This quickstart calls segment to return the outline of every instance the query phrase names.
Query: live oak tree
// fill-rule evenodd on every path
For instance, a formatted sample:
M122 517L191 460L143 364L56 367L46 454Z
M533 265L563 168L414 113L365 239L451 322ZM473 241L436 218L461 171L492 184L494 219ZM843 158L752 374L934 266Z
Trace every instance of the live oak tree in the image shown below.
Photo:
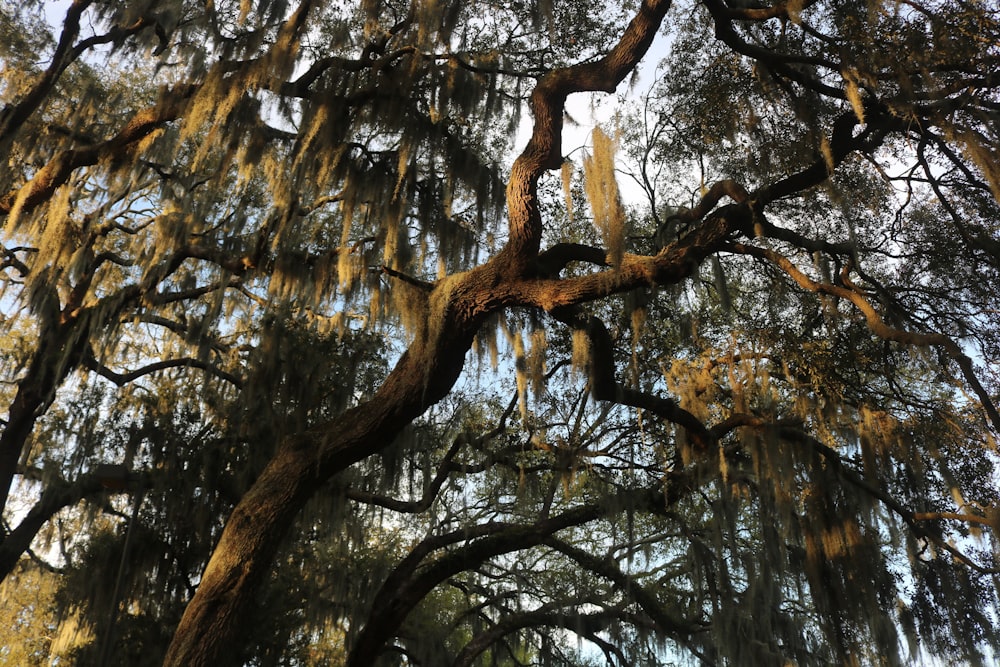
M711 664L902 664L927 657L981 664L998 651L997 324L1000 253L1000 12L988 3L958 1L643 2L599 7L583 2L114 2L72 0L61 17L45 16L40 1L0 7L3 284L5 420L0 438L1 572L14 582L47 543L63 576L55 609L93 634L75 650L83 663L113 656L130 664L586 664L658 664L673 657ZM601 92L617 109L580 150L562 144L570 94ZM122 463L133 473L109 477L106 465Z

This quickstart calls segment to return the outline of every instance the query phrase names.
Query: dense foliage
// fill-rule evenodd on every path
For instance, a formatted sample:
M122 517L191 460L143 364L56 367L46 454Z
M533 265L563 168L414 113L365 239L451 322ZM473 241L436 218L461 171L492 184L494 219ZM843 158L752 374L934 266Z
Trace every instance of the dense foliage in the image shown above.
M0 391L6 407L0 437L0 664L257 665L664 665L988 664L1000 655L1000 455L1000 326L1000 9L979 0L630 1L599 6L578 0L142 1L0 2L0 214L2 221ZM583 149L565 141L594 112Z

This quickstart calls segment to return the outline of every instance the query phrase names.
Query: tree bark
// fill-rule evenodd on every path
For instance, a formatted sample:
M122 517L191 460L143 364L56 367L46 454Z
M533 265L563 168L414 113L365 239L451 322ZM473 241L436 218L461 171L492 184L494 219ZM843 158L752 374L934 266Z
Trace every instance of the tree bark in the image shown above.
M626 289L629 281L649 285L658 277L667 277L661 266L668 263L677 275L687 275L698 259L695 255L665 256L650 271L645 264L611 289L586 284L581 291L572 283L528 286L535 269L543 229L537 201L537 180L545 170L560 167L562 116L567 95L584 90L613 91L646 53L672 0L645 0L615 47L601 60L552 71L539 82L530 99L536 123L530 141L514 164L507 188L510 241L492 260L474 270L440 280L428 295L429 311L424 332L401 359L372 400L345 413L337 420L285 442L234 511L175 633L163 664L168 667L214 667L239 663L242 613L253 601L275 555L295 516L317 488L334 474L387 446L405 426L449 392L459 375L476 331L488 315L513 305L554 306ZM565 299L547 302L563 290Z
M318 488L336 473L387 446L400 431L427 408L448 393L458 377L483 315L451 308L457 315L429 342L418 341L405 353L373 399L348 411L334 421L285 442L235 508L205 570L196 593L186 609L163 662L167 666L202 667L241 664L244 611L252 605L280 545L299 511Z
M240 662L242 611L251 605L278 549L296 515L317 489L336 473L386 447L405 426L448 393L459 377L475 333L488 315L508 306L525 305L547 308L584 301L658 281L669 282L682 279L730 235L747 224L750 216L745 204L721 208L684 246L672 247L653 258L632 257L637 270L599 276L565 280L524 278L518 263L508 263L504 254L477 269L441 280L427 299L430 304L425 333L418 337L371 400L344 413L340 418L286 441L233 512L205 570L197 591L184 613L163 664L168 667L217 667Z

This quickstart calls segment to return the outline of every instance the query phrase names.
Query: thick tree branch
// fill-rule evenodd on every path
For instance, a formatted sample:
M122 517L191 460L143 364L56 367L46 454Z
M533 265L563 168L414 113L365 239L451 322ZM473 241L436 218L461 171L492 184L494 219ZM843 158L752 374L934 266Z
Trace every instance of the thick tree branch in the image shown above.
M511 283L509 298L512 304L537 306L547 311L588 302L641 287L674 284L690 276L705 259L719 249L733 236L740 233L751 235L753 216L748 203L727 205L714 210L702 223L682 238L672 243L653 256L624 254L620 266L615 269L579 277L561 279L541 278Z
M654 511L662 510L666 500L660 491L642 491L626 492L594 504L574 508L554 517L543 519L531 525L487 524L483 536L440 556L418 571L414 566L431 550L422 548L420 560L405 559L403 565L413 576L390 575L377 595L371 612L351 651L346 667L361 667L374 664L380 652L415 606L434 588L452 576L496 556L542 544L554 533L567 527L581 525L629 506Z
M564 108L568 95L575 92L592 91L614 92L620 82L632 71L649 48L663 19L671 4L671 0L644 0L638 11L613 49L598 61L553 70L543 76L532 92L530 99L534 120L533 132L530 140L513 165L507 187L507 200L510 235L507 247L502 251L503 261L512 263L524 269L537 253L541 237L542 224L537 199L537 180L545 170L559 168L562 162L561 143Z
M191 667L233 662L238 658L226 653L228 645L242 632L241 614L246 604L250 604L268 571L276 550L300 509L324 482L341 470L385 447L403 427L448 393L461 372L467 352L482 321L500 303L482 281L488 285L491 268L484 267L439 283L429 298L432 307L428 335L411 345L370 401L350 409L332 421L286 439L260 475L235 508L205 570L195 598L188 605L166 657L164 664Z

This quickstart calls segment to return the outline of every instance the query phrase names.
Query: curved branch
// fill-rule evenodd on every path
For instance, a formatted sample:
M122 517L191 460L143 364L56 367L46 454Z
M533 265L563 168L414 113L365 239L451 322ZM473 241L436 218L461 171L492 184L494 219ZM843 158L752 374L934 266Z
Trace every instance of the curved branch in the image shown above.
M690 276L705 259L720 249L735 234L752 234L753 217L749 201L741 204L730 204L716 209L697 227L682 238L668 245L655 255L637 255L625 253L619 266L612 270L572 278L554 279L543 276L511 283L508 299L511 305L527 305L539 307L549 312L562 307L577 305L641 287L674 284Z
M556 278L571 262L583 262L605 267L609 266L607 258L607 253L604 249L579 243L558 243L544 251L540 252L537 258L537 272L539 277Z
M136 144L167 123L178 118L198 86L190 84L176 87L163 93L159 103L136 113L116 135L102 142L83 148L66 150L57 154L24 185L9 192L0 199L0 214L10 214L15 211L28 212L45 202L61 185L65 184L76 169L121 157Z
M211 364L199 359L187 357L159 361L125 373L118 373L101 364L94 356L90 355L83 362L84 367L109 380L120 387L144 376L174 368L194 368L202 370L230 383L240 389L243 385L243 381L231 374L218 368Z
M779 267L801 287L809 291L841 298L851 303L861 312L871 332L882 339L909 346L942 348L958 365L966 381L976 394L995 430L1000 431L1000 413L992 399L977 377L972 361L950 337L937 333L919 333L902 330L889 326L875 308L860 291L832 284L814 282L787 258L772 250L738 243L733 245L734 251L767 261Z
M594 398L645 410L683 428L695 449L700 452L708 451L715 438L700 420L673 400L657 396L623 386L615 378L613 347L610 335L603 322L595 316L586 316L577 309L559 309L552 313L553 317L579 330L585 330L590 341L590 371L591 392Z
M756 203L762 207L778 199L798 193L820 184L831 175L833 171L854 148L853 129L859 123L856 115L852 111L841 114L834 122L829 144L829 156L820 156L808 167L777 182L759 188L752 194Z
M594 91L614 92L620 82L632 71L649 48L663 19L671 4L671 0L644 0L635 16L625 30L621 38L608 54L596 61L553 70L543 76L531 93L530 103L534 118L532 137L512 166L507 188L510 239L500 256L523 269L538 252L542 228L537 199L537 180L545 170L559 168L562 162L561 147L564 107L568 95L575 92Z
M676 617L663 607L653 594L620 569L613 561L599 558L566 542L554 537L545 539L544 544L570 558L582 567L611 581L623 590L625 595L634 599L661 631L668 633L679 643L685 646L695 655L706 659L688 640L689 636L704 629L701 624Z
M34 538L45 524L60 510L75 504L83 499L103 493L135 491L135 487L110 488L94 473L82 477L74 483L58 480L48 484L39 501L31 508L18 525L0 540L0 582L12 572L20 557L27 552Z
M690 224L702 219L714 208L723 197L727 196L737 204L743 204L748 200L749 195L744 187L736 181L731 179L725 179L714 183L705 193L693 208L682 211L676 215L681 223Z
M666 499L661 491L640 490L625 492L590 505L576 507L554 517L543 519L529 525L490 523L454 533L451 542L482 535L467 544L443 554L418 571L418 567L426 555L438 548L426 546L441 541L439 537L429 537L412 551L385 581L375 599L372 610L351 651L346 667L357 667L373 664L387 642L396 632L412 609L437 586L451 577L493 557L542 544L556 532L565 528L584 524L629 506L661 511Z

